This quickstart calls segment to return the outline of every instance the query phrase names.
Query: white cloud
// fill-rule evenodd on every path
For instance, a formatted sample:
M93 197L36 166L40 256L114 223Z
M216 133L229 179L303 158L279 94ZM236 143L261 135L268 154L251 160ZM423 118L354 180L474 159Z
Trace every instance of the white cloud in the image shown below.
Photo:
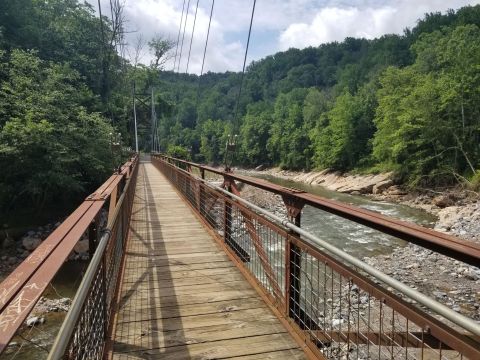
M182 13L182 1L166 0L137 0L135 1L125 1L124 15L128 22L126 35L127 51L133 54L133 48L137 40L140 33L145 41L150 40L155 34L159 34L176 42ZM229 27L224 25L224 18L214 12L211 27L204 71L216 71L237 70L241 68L244 45L237 41L226 41L226 34ZM199 5L195 26L188 72L193 73L200 73L210 12L210 2L203 1L203 6ZM184 73L186 69L194 18L196 2L191 0L186 26L179 71ZM148 64L152 58L148 50L148 46L145 45L141 62ZM102 8L104 15L108 15L109 5L109 0L102 0ZM182 24L178 50L177 64L179 58L184 25ZM174 61L173 59L164 66L167 71L173 69ZM96 2L89 0L96 9ZM185 22L185 15L182 21Z
M404 28L414 26L417 19L422 17L424 13L434 11L444 11L450 8L458 8L465 5L480 3L480 0L282 0L258 0L256 9L249 52L248 61L255 60L274 52L294 47L301 48L331 41L341 41L347 36L371 38L388 33L402 33ZM241 71L253 0L216 0L205 65L205 71ZM125 16L128 21L128 30L133 32L127 34L127 42L133 46L139 33L147 41L157 33L176 41L182 10L182 0L120 0L125 2ZM200 0L189 68L189 72L199 73L201 66L211 4L211 0ZM193 22L196 0L191 0L180 67L180 73L185 71ZM101 0L104 15L108 15L110 0ZM141 61L149 64L151 57L146 48L146 54ZM173 61L166 65L166 70L173 69ZM97 9L97 0L87 0Z
M417 20L423 17L424 13L435 11L444 11L450 8L457 8L480 1L457 0L453 1L433 0L414 1L408 0L401 1L390 1L381 5L369 4L365 7L361 7L349 5L344 6L334 5L323 7L317 11L310 22L301 22L291 23L279 36L278 45L280 49L285 50L291 47L302 48L308 46L317 46L322 43L334 41L341 41L346 37L360 37L370 39L389 33L401 34L405 28L414 26Z

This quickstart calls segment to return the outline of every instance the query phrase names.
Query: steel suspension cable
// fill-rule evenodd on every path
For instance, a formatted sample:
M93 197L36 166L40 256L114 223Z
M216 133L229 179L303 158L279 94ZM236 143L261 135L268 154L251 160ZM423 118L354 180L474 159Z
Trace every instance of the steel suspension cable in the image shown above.
M185 72L187 75L188 71L190 58L192 46L195 29L197 14L198 10L199 0L197 0L195 13L193 25L191 38L190 41L189 51L187 61L186 70Z
M181 61L183 49L183 45L185 36L186 26L188 18L189 10L190 0L188 0L186 12L182 38L180 50L178 66L177 67L177 72L179 72L180 68Z
M179 29L177 37L176 47L174 59L174 65L172 71L175 71L176 65L177 56L178 50L178 46L180 38L181 29L183 21L183 17L185 5L185 0L183 0L182 10L181 19L179 27Z
M211 10L210 11L210 15L207 33L204 50L202 63L201 70L198 81L197 90L196 104L195 108L197 112L197 123L198 121L198 110L200 91L201 77L203 74L204 67L209 37L213 12L215 1L216 0L212 0Z
M250 22L248 35L245 53L244 58L239 91L237 98L233 121L234 131L238 131L238 122L237 118L240 99L241 96L244 79L245 70L247 57L248 53L250 39L254 15L256 3L256 0L254 0L252 10Z
M216 0L212 0L209 22L208 27L207 34L204 51L203 56L202 64L201 68L200 77L202 76L204 68L204 66L206 55L207 48L209 37L211 25L211 23L213 12L215 1Z

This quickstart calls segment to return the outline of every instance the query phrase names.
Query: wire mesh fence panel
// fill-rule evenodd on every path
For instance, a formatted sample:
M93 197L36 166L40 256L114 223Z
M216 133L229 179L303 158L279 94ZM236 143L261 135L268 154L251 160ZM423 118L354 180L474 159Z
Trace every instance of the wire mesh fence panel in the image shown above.
M442 318L428 314L419 305L385 285L379 280L304 239L279 223L272 221L243 202L237 201L224 190L218 190L187 172L157 158L155 164L192 206L203 220L218 236L227 250L238 259L237 264L247 270L250 278L258 284L270 303L287 318L292 329L304 339L305 343L321 357L332 359L472 359L480 359L480 342L474 336L453 326ZM229 179L227 175L222 185L228 189Z
M138 167L135 163L128 185L126 185L113 214L108 228L103 229L103 235L99 246L103 246L96 252L84 277L87 278L90 272L92 277L90 282L82 282L78 293L80 297L76 298L62 328L67 335L63 346L63 342L56 341L51 353L64 353L64 358L73 359L102 359L109 334L108 334L111 324L111 316L115 303L126 239L128 232L128 226L132 210ZM83 291L85 295L81 299Z

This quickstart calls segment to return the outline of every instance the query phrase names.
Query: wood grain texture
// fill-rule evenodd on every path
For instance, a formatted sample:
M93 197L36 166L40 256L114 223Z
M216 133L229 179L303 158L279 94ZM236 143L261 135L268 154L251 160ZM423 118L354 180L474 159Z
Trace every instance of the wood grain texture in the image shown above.
M140 166L133 212L118 306L115 316L115 324L110 359L207 359L235 358L242 359L304 359L305 355L278 320L208 233L160 172L149 163L145 163Z

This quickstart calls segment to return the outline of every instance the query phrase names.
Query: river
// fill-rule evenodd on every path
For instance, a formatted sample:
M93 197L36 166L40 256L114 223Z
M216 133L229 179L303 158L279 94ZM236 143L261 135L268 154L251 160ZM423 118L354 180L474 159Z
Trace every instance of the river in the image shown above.
M50 312L40 316L45 319L45 323L31 328L22 328L19 334L13 338L11 344L4 353L0 356L0 360L11 360L15 359L22 360L40 360L47 359L48 354L47 350L51 347L66 314L65 312ZM87 265L87 262L81 261L69 261L63 265L49 286L42 295L50 299L54 299L67 297L73 299ZM0 278L0 282L4 279ZM28 339L28 341L23 340Z
M349 253L359 258L391 253L394 248L400 246L405 246L406 242L378 231L342 218L324 211L306 205L302 213L302 227L321 238L331 243ZM248 175L264 179L276 184L301 190L321 196L325 198L339 201L373 211L402 220L412 222L427 227L433 227L437 219L435 216L424 211L399 204L382 201L375 201L367 197L359 195L351 195L329 190L319 185L310 185L260 173L248 173Z

